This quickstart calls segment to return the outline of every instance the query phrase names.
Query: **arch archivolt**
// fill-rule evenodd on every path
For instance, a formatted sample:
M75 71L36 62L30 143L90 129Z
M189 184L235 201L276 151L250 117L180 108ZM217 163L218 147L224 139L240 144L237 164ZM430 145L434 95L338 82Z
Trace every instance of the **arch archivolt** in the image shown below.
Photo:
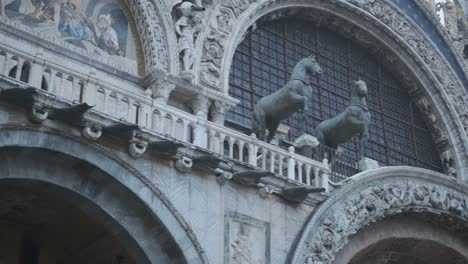
M101 183L113 190L120 188L130 191L132 195L147 207L154 220L159 221L179 247L185 260L189 263L209 263L199 241L190 226L165 195L144 175L116 155L97 145L92 145L84 140L53 129L42 129L38 131L33 127L7 126L0 126L0 148L6 148L13 147L21 149L46 150L52 151L73 158L77 166L68 166L73 170L80 168L94 167L107 174L105 176L117 183L105 184L109 179L103 178L100 183L97 178L90 177L89 182L78 183L79 179L75 177L75 182L62 179L63 175L49 176L46 172L42 178L35 174L33 168L29 174L28 166L14 166L22 169L28 175L11 174L12 169L5 166L6 173L0 174L0 179L4 178L8 179L15 176L27 177L24 179L39 180L66 188L74 192L81 193L74 188L84 188L84 198L92 194L99 195L94 199L104 199L99 201L106 205L106 198L112 197L105 194L103 186L98 185ZM152 264L163 260L158 257L158 251L152 248L151 238L145 239L143 235L138 242L138 237L133 237L140 245ZM134 219L122 219L123 223L134 223L141 220L137 215ZM141 229L133 229L130 225L128 229L142 235ZM119 214L127 209L110 208ZM132 209L127 207L130 218L134 216ZM132 206L127 199L126 206Z
M127 5L131 12L139 34L144 56L146 73L150 73L156 69L161 69L171 73L177 70L178 63L177 45L171 45L177 42L174 30L172 30L172 21L170 15L170 7L160 1L154 0L126 0Z
M379 169L363 173L351 178L349 182L336 191L311 215L290 254L289 263L305 263L309 264L318 263L332 263L336 255L347 243L350 236L358 232L369 225L387 218L409 212L436 215L444 214L468 224L468 197L467 186L459 182L453 181L443 175L426 170L408 167L385 167Z
M462 83L449 63L427 36L411 19L389 0L354 0L308 1L304 0L284 1L269 1L233 0L220 2L210 22L209 30L204 41L202 56L198 70L200 83L216 88L227 94L229 87L229 76L232 60L237 47L250 27L263 17L293 16L304 15L332 26L336 30L354 39L384 59L393 69L399 69L395 74L401 78L425 115L439 149L451 170L456 170L459 176L465 174L468 150L465 146L468 142L463 122L468 123L468 97Z

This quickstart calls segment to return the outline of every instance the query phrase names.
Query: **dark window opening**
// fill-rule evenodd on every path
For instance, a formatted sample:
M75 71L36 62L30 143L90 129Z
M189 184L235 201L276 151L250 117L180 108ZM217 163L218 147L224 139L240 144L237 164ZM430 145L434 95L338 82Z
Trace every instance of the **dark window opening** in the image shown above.
M276 91L285 85L295 64L304 57L315 54L324 72L321 77L311 79L314 94L309 112L296 114L283 123L290 126L289 137L290 142L305 133L314 135L314 129L322 121L335 116L343 111L349 104L350 88L354 80L361 79L367 83L369 91L368 102L372 117L369 138L366 148L366 155L384 165L409 165L441 171L440 159L433 140L420 112L411 100L408 92L390 72L386 70L379 60L371 55L366 49L326 28L314 26L311 22L298 19L281 19L260 24L257 29L249 33L238 47L234 56L230 76L230 95L241 102L226 114L226 125L246 133L251 133L252 121L252 110L259 99ZM357 160L358 141L356 137L353 141L342 146L345 154Z

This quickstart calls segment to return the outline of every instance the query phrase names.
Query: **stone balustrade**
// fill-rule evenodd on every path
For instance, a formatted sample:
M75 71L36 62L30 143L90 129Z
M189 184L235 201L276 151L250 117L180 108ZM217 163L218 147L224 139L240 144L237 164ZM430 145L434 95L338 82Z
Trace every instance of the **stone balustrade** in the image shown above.
M276 175L304 185L324 188L328 191L330 170L327 162L318 161L307 158L296 153L293 146L286 150L259 140L253 135L249 136L207 120L202 116L193 115L162 103L157 102L144 94L143 89L140 94L132 92L99 80L92 74L81 74L63 67L49 63L36 56L27 57L0 49L0 73L4 76L11 78L35 88L45 90L54 95L61 100L70 103L86 102L91 105L95 105L94 110L109 118L139 125L145 132L162 135L182 141L224 156L235 162L240 162L257 169L271 172Z

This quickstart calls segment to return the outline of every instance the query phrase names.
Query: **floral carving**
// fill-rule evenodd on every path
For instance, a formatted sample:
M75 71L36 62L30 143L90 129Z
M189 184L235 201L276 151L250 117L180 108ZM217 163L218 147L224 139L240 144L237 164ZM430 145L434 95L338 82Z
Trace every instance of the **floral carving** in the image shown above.
M142 44L146 59L145 64L147 70L154 68L161 68L168 71L169 62L169 58L166 38L164 29L153 4L146 0L128 0L128 6L132 12L136 25L141 36L146 36L141 38Z
M403 211L416 211L443 212L452 214L467 219L468 214L466 197L462 197L462 194L453 193L440 186L429 184L401 182L402 183L389 184L370 187L348 198L343 202L336 205L321 223L317 232L307 244L307 252L304 256L303 263L308 264L319 264L332 263L334 256L340 248L344 246L349 236L355 233L362 228L372 223L391 215L395 215Z

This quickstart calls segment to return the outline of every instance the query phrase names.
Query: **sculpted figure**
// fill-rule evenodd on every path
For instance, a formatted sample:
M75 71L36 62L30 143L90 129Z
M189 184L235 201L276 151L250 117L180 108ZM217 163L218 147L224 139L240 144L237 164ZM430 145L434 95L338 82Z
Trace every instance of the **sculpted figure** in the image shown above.
M34 6L31 0L19 0L19 10L18 8L19 13L28 14L34 11ZM4 16L5 14L5 7L10 4L16 1L14 0L0 0L0 16Z
M365 145L367 141L368 131L371 117L366 103L366 99L368 92L366 82L359 80L354 82L351 93L351 103L344 111L334 118L321 122L316 129L316 135L319 142L323 145L336 150L338 146L351 140L355 135L359 135L360 139L359 154L360 159L364 158Z
M322 69L314 57L308 57L301 60L294 68L290 79L285 86L274 93L260 99L254 109L253 116L253 129L260 140L265 140L266 132L267 128L269 132L266 141L269 142L272 140L279 125L282 120L286 119L298 111L308 111L308 103L313 94L312 88L309 81L309 77L312 75L319 75L322 73Z
M195 37L196 33L201 30L201 24L194 16L194 12L204 11L205 8L197 6L189 1L185 1L179 4L175 7L180 15L180 17L175 24L175 29L178 36L178 43L179 51L182 57L183 65L183 71L188 71L192 68L194 61L194 47Z

